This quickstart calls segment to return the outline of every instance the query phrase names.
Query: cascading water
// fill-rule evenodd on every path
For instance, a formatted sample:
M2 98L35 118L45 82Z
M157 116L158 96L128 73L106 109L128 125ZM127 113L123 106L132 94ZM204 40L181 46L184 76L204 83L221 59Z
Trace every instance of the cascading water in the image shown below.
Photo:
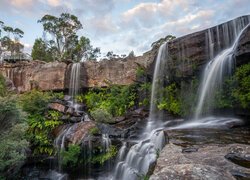
M69 93L69 95L73 98L79 93L80 85L80 72L81 64L79 63L74 63L73 65L72 63L70 78Z
M166 69L166 62L168 49L168 45L169 44L165 43L164 44L160 46L156 61L154 72L152 85L152 89L150 105L150 109L149 120L147 124L146 131L147 132L151 132L149 131L153 130L154 126L157 126L156 120L162 120L162 113L158 111L157 104L156 106L156 101L162 99L163 95L162 92L158 91L164 86L164 72Z
M131 143L135 143L130 148L126 145L130 143L124 143L120 150L118 154L118 160L113 177L113 179L118 180L128 180L126 179L134 180L139 179L144 176L146 176L151 165L156 161L157 157L157 153L162 149L165 144L165 137L164 133L160 127L162 126L161 119L162 121L162 115L157 109L156 100L162 98L162 93L157 90L162 88L164 84L164 72L166 64L167 55L168 49L167 43L164 43L159 49L156 61L153 80L152 92L151 96L150 113L146 128L144 131L144 135L137 141ZM128 151L126 155L127 149Z
M221 87L225 79L229 75L231 75L234 67L234 52L237 47L239 39L240 39L241 35L248 26L249 22L250 22L249 18L242 17L234 20L229 23L224 24L222 27L222 32L221 34L217 25L216 32L217 42L214 41L214 35L210 28L207 33L208 35L208 44L209 58L212 59L208 64L205 69L200 89L197 107L196 108L194 117L196 120L200 118L202 114L207 113L211 110L215 94ZM226 50L220 51L218 55L214 57L215 53L215 44L217 44L217 49L220 50L221 48L221 44L220 39L223 40L224 48Z

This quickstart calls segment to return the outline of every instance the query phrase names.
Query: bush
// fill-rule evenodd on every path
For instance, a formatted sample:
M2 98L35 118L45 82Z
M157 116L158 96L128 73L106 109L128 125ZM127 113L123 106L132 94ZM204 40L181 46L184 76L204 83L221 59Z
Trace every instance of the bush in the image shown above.
M28 92L19 96L21 97L19 98L21 107L23 108L23 110L30 114L44 114L46 109L49 102L52 98L51 94L47 92L42 92L37 90L33 90L30 92Z
M116 146L111 145L107 152L103 154L98 155L94 157L91 159L91 163L96 164L94 163L98 163L102 165L104 162L116 156L118 152L117 148L116 147Z
M12 171L13 169L17 171L20 166L21 162L26 158L26 154L25 151L27 148L29 144L27 140L25 138L25 134L27 127L27 125L24 120L24 115L17 105L16 98L15 96L9 96L4 98L0 96L0 121L1 125L0 132L1 136L0 137L0 177L4 172L6 176L9 175L11 169Z
M111 114L105 110L101 109L96 109L92 111L91 110L91 115L95 120L96 121L102 123L112 123L114 122L113 118Z
M87 93L84 98L89 111L95 114L100 114L93 111L95 111L96 110L101 113L106 114L104 115L110 114L113 116L119 116L124 115L127 110L135 105L136 95L136 91L134 86L116 86L114 85L106 89L92 90Z
M100 130L96 127L92 127L94 128L90 128L89 131L90 134L96 136L94 135L99 135L100 134Z
M61 151L62 159L63 159L62 162L63 166L66 167L72 168L77 167L80 157L81 149L79 145L69 145L68 148L68 150L65 150Z
M6 82L5 84L5 79L2 75L1 73L0 76L0 96L4 97L4 95L5 97L7 93Z
M234 89L232 93L233 96L242 108L246 109L250 109L250 63L246 64L241 66L242 67L237 68L235 73L233 77L234 81L239 85L235 88Z
M163 95L162 99L158 100L158 102L157 106L159 110L166 110L174 114L179 115L180 115L181 109L180 110L181 104L181 103L178 97L178 95L177 88L175 83L173 83L167 86L162 90Z

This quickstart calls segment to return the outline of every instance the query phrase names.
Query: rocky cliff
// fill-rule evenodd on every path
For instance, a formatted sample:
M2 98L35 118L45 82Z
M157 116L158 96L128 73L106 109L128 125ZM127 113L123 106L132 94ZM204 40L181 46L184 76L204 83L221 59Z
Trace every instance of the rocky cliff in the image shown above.
M233 32L229 31L230 27L237 21L244 23L248 22L250 16L244 16L211 28L184 36L169 42L168 47L168 51L170 58L168 61L169 66L168 72L172 77L179 78L187 78L194 75L198 72L199 73L210 58L209 45L208 38L213 47L213 54L216 55L220 50L225 48L232 43L228 37L229 41L227 42L225 36L219 36L227 31L228 36L232 36ZM20 62L11 64L7 63L0 64L0 73L12 81L14 85L19 92L23 92L28 91L34 88L38 88L42 90L66 90L69 86L71 64L67 65L66 63L60 62L46 63L39 61L33 61L29 62ZM136 70L140 67L153 70L154 62L157 52L157 46L150 51L141 55L143 56L121 59L108 60L97 62L90 61L86 62L83 62L81 68L81 88L92 87L101 87L111 84L130 85L136 80ZM237 49L236 47L235 55L238 65L249 60L250 52L250 25L244 32L241 37ZM152 70L148 73L152 74Z

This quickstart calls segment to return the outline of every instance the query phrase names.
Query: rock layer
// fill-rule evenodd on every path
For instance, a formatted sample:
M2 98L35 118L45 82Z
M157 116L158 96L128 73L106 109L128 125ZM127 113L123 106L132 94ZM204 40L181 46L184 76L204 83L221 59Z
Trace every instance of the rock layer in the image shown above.
M127 85L134 83L136 79L136 73L139 66L149 71L147 73L152 75L152 71L154 64L155 57L159 48L155 47L154 48L141 56L135 57L129 57L122 59L105 60L98 62L91 61L83 62L81 68L81 88L98 87L109 86L110 84ZM6 63L0 64L0 73L11 80L19 92L24 92L36 88L46 91L47 90L64 90L69 88L71 64L68 65L62 62L45 63L40 61L32 61L30 62L21 62L10 64ZM169 42L169 54L171 54L171 59L168 61L169 65L168 74L173 78L188 78L197 74L209 60L209 56L207 44L208 29L197 32L181 37ZM249 60L250 52L250 27L248 27L244 33L243 33L235 53L237 64L241 64L246 62ZM217 40L218 38L215 32L221 32L224 26L233 22L230 21L211 28L208 30L213 34L215 41L214 45L215 49L214 54L218 53L217 49L221 49L226 48L222 40ZM244 16L243 19L249 18L250 16Z
M238 144L222 145L209 145L205 147L200 147L197 152L185 153L182 152L182 148L173 144L168 144L162 151L158 160L155 170L153 174L150 178L152 180L160 180L167 179L171 180L182 179L202 179L207 180L211 179L226 180L235 179L233 175L238 174L249 174L250 170L229 161L224 157L229 153L234 153L241 154L242 156L250 154L250 147L247 145Z

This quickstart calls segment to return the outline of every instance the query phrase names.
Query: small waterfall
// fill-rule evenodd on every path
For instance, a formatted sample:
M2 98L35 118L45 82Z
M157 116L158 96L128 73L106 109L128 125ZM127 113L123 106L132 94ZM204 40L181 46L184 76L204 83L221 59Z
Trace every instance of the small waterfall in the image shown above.
M149 118L144 132L144 137L138 140L134 145L129 148L128 145L130 143L123 143L123 144L118 154L116 167L113 176L113 180L136 180L141 178L147 175L149 168L153 165L157 158L157 155L162 148L165 144L165 136L163 130L158 128L162 126L161 120L163 116L162 116L161 112L157 110L157 100L162 98L163 94L159 91L164 85L164 75L165 77L164 71L166 71L168 46L165 42L164 44L160 46L157 57L155 67L153 80Z
M216 33L218 49L220 50L221 44L219 39L223 40L224 50L220 52L215 57L215 48L214 44L215 44L213 31L210 28L207 33L208 35L208 44L209 56L212 60L208 64L205 69L200 89L197 107L196 107L194 119L199 119L203 113L207 113L211 110L214 98L215 93L222 85L225 78L226 77L231 75L234 67L234 52L237 47L239 39L240 39L241 35L248 26L250 20L247 18L240 18L232 21L228 23L222 25L222 32L224 33L219 34L219 28L216 27ZM220 35L223 37L219 38Z
M136 180L146 175L151 165L156 161L158 152L162 149L165 144L165 136L163 131L159 130L154 130L147 139L145 139L140 141L136 144L131 147L128 152L127 155L124 155L125 147L123 146L120 151L119 154L121 160L117 163L115 170L114 177L112 177L116 180L128 180L126 179L132 180Z
M80 73L81 63L73 63L71 68L70 81L69 90L69 94L74 100L74 98L78 93L79 95L80 83Z

